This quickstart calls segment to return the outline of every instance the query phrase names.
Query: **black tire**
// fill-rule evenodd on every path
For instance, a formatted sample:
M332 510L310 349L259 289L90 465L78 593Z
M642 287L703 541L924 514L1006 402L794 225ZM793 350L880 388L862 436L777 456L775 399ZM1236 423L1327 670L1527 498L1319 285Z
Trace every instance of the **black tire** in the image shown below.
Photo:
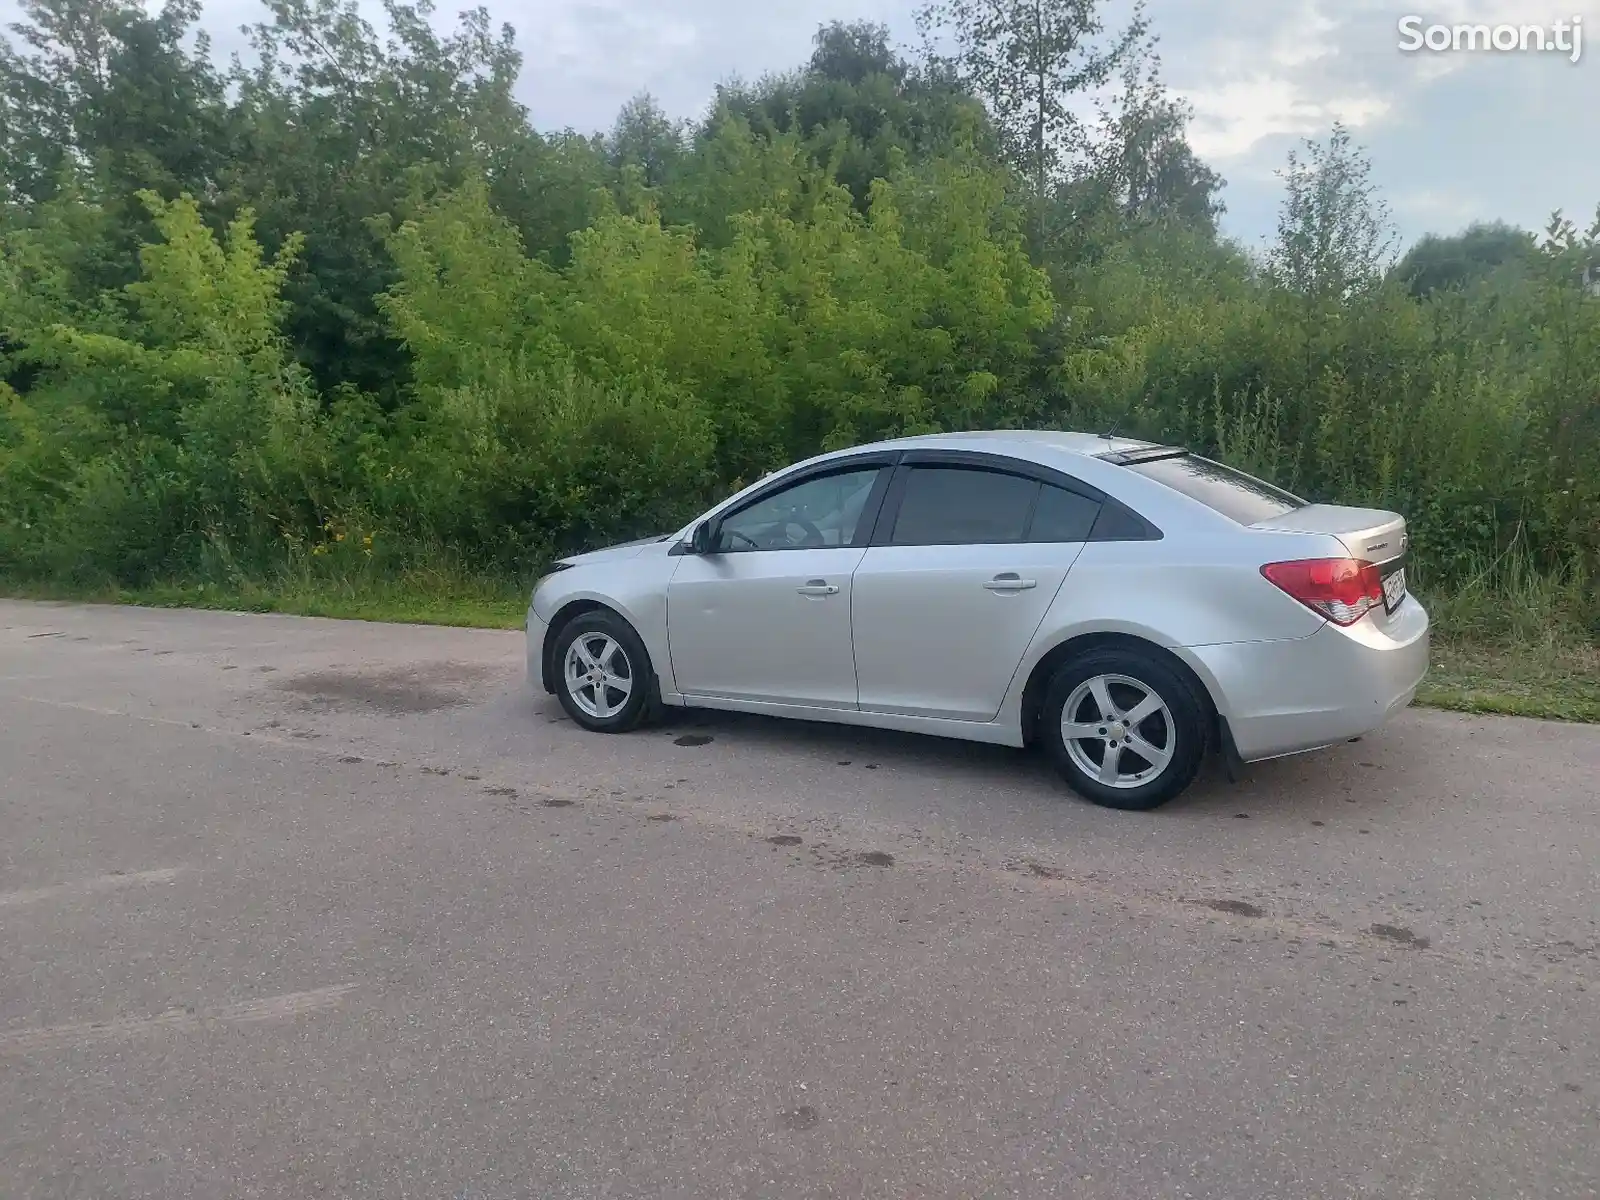
M596 610L582 614L563 626L552 648L553 681L557 697L564 709L580 727L596 732L621 733L637 728L656 713L657 680L647 651L631 624L610 610ZM606 711L621 697L618 689L603 684L580 687L575 696L567 668L568 654L582 638L587 649L600 649L602 636L615 646L604 665L613 677L630 679L632 686L616 711ZM604 697L605 704L595 704L596 687ZM618 668L625 664L626 674Z
M1192 682L1180 671L1155 654L1131 648L1106 647L1067 661L1052 676L1039 716L1038 735L1054 765L1072 789L1097 805L1123 810L1148 811L1168 802L1188 787L1200 768L1207 747L1208 709ZM1131 740L1113 715L1102 725L1092 718L1102 707L1093 690L1098 679L1120 715L1135 711L1141 704L1140 690L1160 702L1160 710L1137 721ZM1065 708L1070 700L1075 710L1070 719L1091 735L1070 744L1063 725ZM1117 755L1112 768L1121 787L1104 780L1100 771L1109 752ZM1145 757L1134 747L1142 746L1167 755L1164 765L1159 763L1160 753Z

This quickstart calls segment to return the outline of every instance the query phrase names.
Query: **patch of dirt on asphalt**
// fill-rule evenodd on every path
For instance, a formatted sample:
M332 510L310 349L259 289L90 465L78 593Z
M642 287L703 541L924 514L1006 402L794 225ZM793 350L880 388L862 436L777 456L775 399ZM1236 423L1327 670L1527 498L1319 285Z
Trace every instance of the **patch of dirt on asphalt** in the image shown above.
M499 811L527 816L532 816L541 809L561 809L579 806L579 801L573 799L553 796L542 792L520 792L512 788L492 788L484 791L496 798L491 807Z
M784 1129L796 1131L807 1131L816 1127L820 1119L817 1109L809 1105L803 1105L779 1113L779 1123Z
M1384 924L1373 924L1368 931L1373 935L1414 949L1425 950L1430 946L1431 942L1429 938L1417 935L1407 927Z
M451 662L442 662L412 666L355 670L327 670L303 674L273 684L274 689L298 696L305 707L316 709L340 709L374 711L388 715L407 715L425 713L472 702L474 685L481 684L490 673L487 667Z
M1265 910L1258 906L1247 902L1229 899L1215 899L1213 900L1198 900L1189 902L1221 913L1251 918L1259 918L1265 916Z
M862 867L890 868L896 863L893 854L879 850L861 852L831 845L826 842L814 842L808 846L812 865L841 871ZM778 840L785 835L764 839L775 844L787 844Z
M1058 881L1064 879L1064 873L1058 869L1031 859L1026 859L1016 862L1010 862L1005 865L1006 869L1018 873L1024 873L1036 878L1054 881Z

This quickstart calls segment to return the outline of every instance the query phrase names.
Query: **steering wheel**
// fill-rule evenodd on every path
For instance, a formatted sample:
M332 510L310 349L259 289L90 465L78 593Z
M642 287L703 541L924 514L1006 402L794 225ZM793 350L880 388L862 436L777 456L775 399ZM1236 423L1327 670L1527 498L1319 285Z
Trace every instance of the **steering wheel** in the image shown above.
M764 548L751 537L738 530L724 527L723 531L728 537L739 539L755 550L760 550Z
M818 527L810 521L802 517L790 516L784 521L785 533L792 526L799 527L805 535L805 541L801 544L806 548L819 548L826 545L826 539Z

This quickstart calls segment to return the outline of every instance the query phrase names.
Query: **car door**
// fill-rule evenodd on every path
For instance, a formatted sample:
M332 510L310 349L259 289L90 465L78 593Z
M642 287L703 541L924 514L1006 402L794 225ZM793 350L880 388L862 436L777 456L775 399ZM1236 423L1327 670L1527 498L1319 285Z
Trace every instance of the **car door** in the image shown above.
M856 572L853 593L853 624L860 708L864 710L986 722L997 715L1018 665L1098 517L1100 501L1018 471L934 461L898 467L870 546Z
M861 559L888 479L889 463L883 459L845 464L759 494L719 520L718 538L711 554L685 554L668 587L668 641L677 690L686 695L739 701L776 702L827 708L856 708L857 696L851 629L852 576Z

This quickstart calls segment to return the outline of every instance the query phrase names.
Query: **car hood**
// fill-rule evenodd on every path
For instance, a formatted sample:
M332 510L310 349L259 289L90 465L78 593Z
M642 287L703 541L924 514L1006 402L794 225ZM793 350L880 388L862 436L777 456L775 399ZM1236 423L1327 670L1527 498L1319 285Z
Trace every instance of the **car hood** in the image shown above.
M649 546L666 541L671 535L665 534L619 544L589 552L565 557L559 560L563 566L579 566L624 560L636 557Z

